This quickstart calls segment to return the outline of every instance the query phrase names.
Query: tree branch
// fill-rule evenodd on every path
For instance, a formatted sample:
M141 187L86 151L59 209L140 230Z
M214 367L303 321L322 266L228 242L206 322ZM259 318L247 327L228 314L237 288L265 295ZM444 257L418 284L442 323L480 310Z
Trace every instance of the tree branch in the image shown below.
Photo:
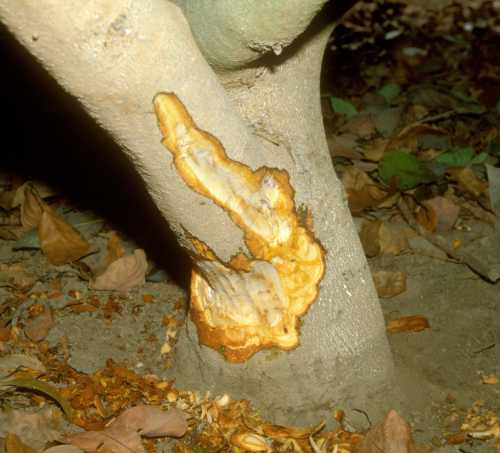
M179 4L183 9L198 45L207 59L214 67L225 68L237 68L256 60L264 54L271 51L279 55L283 49L293 42L295 38L303 32L327 0L261 0L257 1L241 0L178 0Z
M132 2L125 0L92 0L84 2L77 0L44 0L42 6L39 0L26 0L20 1L0 0L0 19L14 35L42 64L67 91L81 101L91 116L112 135L139 172L156 204L168 220L185 247L191 242L183 240L185 230L203 240L210 231L226 231L225 235L216 235L209 241L219 257L227 259L242 245L240 232L219 208L188 189L173 169L171 156L160 144L161 137L153 111L152 99L160 91L173 91L188 106L200 125L218 136L236 160L255 166L264 165L264 157L245 124L240 119L219 81L197 48L180 8L163 0Z

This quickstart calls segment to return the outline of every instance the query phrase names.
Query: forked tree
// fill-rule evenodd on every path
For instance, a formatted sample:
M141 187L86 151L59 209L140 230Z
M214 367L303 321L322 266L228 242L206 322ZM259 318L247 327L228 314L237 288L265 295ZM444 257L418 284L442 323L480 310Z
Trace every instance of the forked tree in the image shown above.
M97 123L111 134L142 178L146 189L192 259L190 319L182 331L176 349L174 375L179 385L249 398L266 413L289 419L302 412L345 402L379 389L391 374L392 366L383 320L371 277L327 149L320 105L320 75L323 53L334 24L331 11L344 5L323 0L135 0L0 0L0 19L12 33L73 97L77 98Z

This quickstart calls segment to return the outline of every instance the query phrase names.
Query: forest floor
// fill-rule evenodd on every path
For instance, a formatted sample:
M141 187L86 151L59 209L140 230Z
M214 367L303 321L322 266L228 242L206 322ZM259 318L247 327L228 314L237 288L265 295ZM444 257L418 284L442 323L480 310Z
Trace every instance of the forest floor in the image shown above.
M98 446L115 453L167 451L188 452L255 451L312 452L352 452L369 430L372 442L364 451L400 453L431 451L465 453L500 451L500 170L500 3L482 0L462 6L452 3L433 12L395 2L361 2L337 27L325 57L322 100L328 141L337 173L343 183L379 295L395 360L397 386L374 396L364 407L336 409L324 427L283 427L264 420L251 408L251 402L232 399L230 395L202 395L194 389L177 389L169 373L175 351L176 332L184 323L188 297L174 278L183 274L184 257L170 259L170 275L148 263L131 229L115 230L108 206L115 205L117 211L143 201L127 198L101 201L101 215L74 202L73 194L61 194L36 181L25 182L8 169L1 177L0 219L0 453L41 451L62 441L93 452ZM150 409L161 403L189 414L188 424L175 410L168 419ZM387 417L382 428L374 428L380 408L395 409L401 417ZM109 181L129 176L106 170ZM187 427L188 432L180 441L164 439L164 435L182 435ZM24 154L20 151L11 155L17 169ZM43 131L35 131L27 147L32 147ZM71 258L88 254L89 249L96 252L69 265ZM409 424L417 447L409 437L405 423ZM83 428L87 435L67 437ZM136 405L136 413L125 410Z

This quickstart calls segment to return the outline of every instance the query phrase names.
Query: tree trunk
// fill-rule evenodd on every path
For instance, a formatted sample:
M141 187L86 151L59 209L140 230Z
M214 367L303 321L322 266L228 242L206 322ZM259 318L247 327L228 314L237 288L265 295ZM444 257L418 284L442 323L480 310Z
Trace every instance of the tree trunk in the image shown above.
M181 334L176 350L175 373L178 385L251 399L265 412L289 421L305 411L341 404L380 389L392 372L392 361L385 335L385 328L370 274L329 156L322 123L319 89L322 54L332 27L324 10L305 28L325 1L261 1L248 5L248 1L179 1L180 7L164 0L89 0L0 0L0 18L16 37L88 111L100 125L113 135L146 183L147 190L193 258L192 319ZM151 109L153 97L160 127ZM163 132L165 148L160 142Z

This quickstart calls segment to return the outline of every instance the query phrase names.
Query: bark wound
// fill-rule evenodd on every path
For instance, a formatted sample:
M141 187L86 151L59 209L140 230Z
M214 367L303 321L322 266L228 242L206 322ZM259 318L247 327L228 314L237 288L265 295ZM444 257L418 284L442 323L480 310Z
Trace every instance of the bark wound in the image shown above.
M299 222L294 204L294 193L285 170L263 167L253 172L248 166L228 158L222 145L216 137L198 128L182 102L174 93L160 93L154 97L154 105L165 147L172 153L177 171L191 189L212 200L229 214L232 220L244 233L245 244L251 256L238 253L227 263L220 260L206 244L192 237L196 265L191 282L191 316L198 329L199 341L203 344L223 352L227 360L239 363L244 362L260 349L274 347L290 350L299 344L299 319L314 301L318 294L320 281L324 273L324 251L307 227Z

